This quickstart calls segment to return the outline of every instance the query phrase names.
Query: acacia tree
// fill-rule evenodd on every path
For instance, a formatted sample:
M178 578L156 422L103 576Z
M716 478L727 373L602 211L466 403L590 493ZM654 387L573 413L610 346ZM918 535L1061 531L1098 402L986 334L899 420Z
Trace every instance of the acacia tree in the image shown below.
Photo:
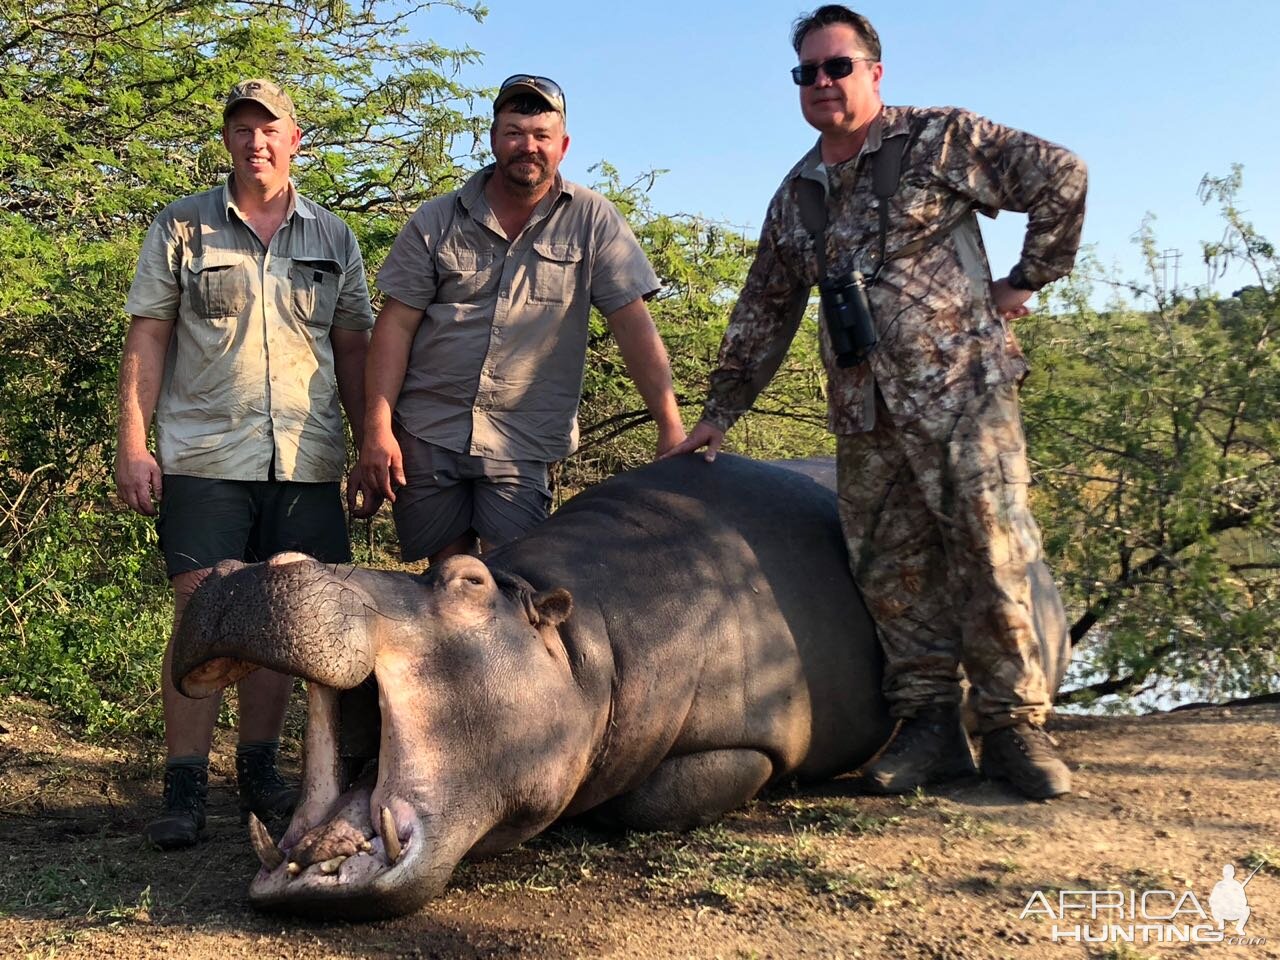
M370 267L377 265L409 211L425 198L455 186L476 150L482 123L469 115L475 93L457 81L458 70L478 54L409 38L440 10L481 18L484 8L464 0L399 3L369 0L0 0L0 263L0 454L0 684L44 697L95 723L123 722L146 703L163 643L168 599L146 521L108 509L117 366L127 320L121 309L147 222L170 200L214 185L230 166L219 140L222 101L233 81L251 76L274 77L292 93L303 129L303 151L294 172L302 192L343 215L357 232Z
M1154 283L1147 292L1151 309L1092 309L1089 283L1076 278L1060 296L1058 311L1040 314L1022 331L1036 371L1023 392L1030 449L1039 466L1038 514L1044 521L1046 547L1066 588L1073 642L1079 643L1078 686L1066 699L1087 700L1101 695L1167 692L1181 684L1210 695L1263 693L1275 688L1280 671L1280 642L1273 627L1280 609L1280 350L1275 342L1280 316L1280 260L1234 205L1241 179L1239 172L1202 183L1204 199L1220 203L1226 228L1222 241L1204 246L1209 262L1239 262L1249 267L1256 282L1229 297L1164 295ZM1156 244L1148 224L1140 235L1154 279Z

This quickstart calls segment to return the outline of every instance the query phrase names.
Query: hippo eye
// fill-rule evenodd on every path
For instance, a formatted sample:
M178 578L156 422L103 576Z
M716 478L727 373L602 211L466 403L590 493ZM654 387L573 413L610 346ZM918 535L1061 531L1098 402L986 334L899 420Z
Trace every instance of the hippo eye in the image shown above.
M479 586L484 584L484 580L477 576L468 576L464 578L466 582L475 585Z

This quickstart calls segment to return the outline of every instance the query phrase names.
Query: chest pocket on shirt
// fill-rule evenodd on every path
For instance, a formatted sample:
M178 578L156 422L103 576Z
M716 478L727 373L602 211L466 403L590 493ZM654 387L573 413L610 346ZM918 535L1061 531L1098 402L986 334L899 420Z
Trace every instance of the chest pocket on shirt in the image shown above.
M200 257L193 257L188 264L189 278L186 292L195 315L203 319L215 319L238 315L246 308L251 294L251 280L245 255L234 251L208 251Z
M331 259L294 257L290 269L290 282L295 318L301 323L327 329L332 323L343 273L339 264Z
M582 248L577 245L547 241L535 241L532 246L535 256L531 258L530 268L533 274L530 295L530 301L548 303L564 303L571 299L576 283L578 266L582 258Z
M446 246L438 249L436 256L437 272L437 298L443 303L462 303L473 299L484 291L485 286L493 274L494 255L492 251L483 251L457 246Z

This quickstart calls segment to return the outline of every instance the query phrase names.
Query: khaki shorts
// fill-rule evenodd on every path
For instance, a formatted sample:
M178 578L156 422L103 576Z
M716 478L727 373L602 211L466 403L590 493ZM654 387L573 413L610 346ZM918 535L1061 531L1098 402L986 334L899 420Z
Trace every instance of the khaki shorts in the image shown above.
M325 563L346 563L351 559L347 527L338 483L306 483L275 481L243 481L165 474L156 526L169 577L211 567L226 558L258 563L281 551L296 550L313 556Z
M503 545L547 517L551 501L546 463L539 461L500 461L455 452L423 441L395 424L395 435L401 447L407 484L396 492L393 514L404 562L413 562L427 557L472 531L489 547Z

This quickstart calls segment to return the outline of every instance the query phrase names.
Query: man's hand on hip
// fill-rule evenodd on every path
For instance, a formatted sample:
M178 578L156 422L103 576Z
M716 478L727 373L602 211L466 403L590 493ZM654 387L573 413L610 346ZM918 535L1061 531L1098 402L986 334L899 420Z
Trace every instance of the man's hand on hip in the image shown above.
M991 283L991 297L998 313L1003 319L1010 320L1028 316L1030 311L1025 305L1033 295L1032 291L1012 287L1007 277Z

